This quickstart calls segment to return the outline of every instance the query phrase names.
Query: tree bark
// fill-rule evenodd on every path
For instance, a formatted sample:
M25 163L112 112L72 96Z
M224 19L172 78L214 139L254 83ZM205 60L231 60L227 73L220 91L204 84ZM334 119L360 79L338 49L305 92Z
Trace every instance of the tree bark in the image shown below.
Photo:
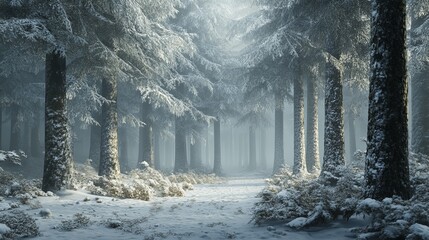
M128 130L126 126L121 127L123 128L119 128L119 155L120 169L122 173L124 173L130 170L128 162L128 136Z
M192 170L196 170L198 171L202 170L202 140L203 142L202 136L202 132L203 128L200 126L196 126L195 125L194 130L196 136L193 137L193 141L191 141L190 152L190 167Z
M154 166L154 157L153 134L153 126L152 128L153 123L150 117L151 112L152 108L149 102L145 101L141 104L140 113L141 119L145 124L145 126L141 127L139 131L139 160L138 162L139 166L143 166L140 164L145 161L152 167Z
M15 104L11 106L10 117L11 126L10 137L10 143L9 150L12 151L16 150L20 150L21 137L20 132L21 124L19 118L20 110L18 105Z
M302 79L299 72L294 80L294 159L293 174L298 175L306 173L305 151L304 127L304 88Z
M410 188L408 154L407 104L406 35L406 0L372 0L371 34L371 69L369 103L367 148L365 177L366 181L365 196L371 198L379 200L396 195L406 199L410 198Z
M266 132L264 128L262 126L260 129L260 169L262 170L266 170L267 168L266 150Z
M256 153L256 139L255 126L251 125L249 127L249 170L252 171L256 170L257 166Z
M349 137L349 143L350 159L351 161L355 161L355 157L354 154L356 151L356 141L355 124L354 126L355 118L353 112L349 111L348 113Z
M116 179L120 177L120 166L118 156L118 124L117 101L117 81L116 76L109 76L103 78L102 83L102 95L108 102L103 103L102 110L101 132L100 153L100 158L99 175L107 177L109 179Z
M314 79L309 79L307 82L307 122L306 153L306 158L307 170L312 173L320 171L319 149L318 130L318 91L317 84Z
M279 93L275 93L275 135L274 158L273 173L276 173L283 165L285 163L284 158L283 131L283 118L284 100L283 96Z
M213 171L217 176L222 175L221 155L221 127L220 120L218 117L218 119L214 121L214 164Z
M3 108L4 107L0 106L0 149L4 149L3 146L2 136L3 130Z
M340 69L331 62L328 62L326 68L325 97L325 117L324 140L324 152L322 170L321 176L326 180L332 184L335 184L340 174L338 169L345 165L344 152L344 120L342 84L342 78ZM328 50L331 55L338 60L341 53L339 49L339 40L337 36L328 38Z
M153 127L154 143L154 165L155 169L160 170L161 170L161 159L160 155L161 151L160 149L161 133L158 125L157 127Z
M42 191L57 191L69 186L72 175L72 154L70 146L70 131L68 123L66 105L66 58L57 51L54 51L46 55L46 81L45 86L46 90L45 95L45 151L44 168L42 186Z
M31 156L38 158L39 157L42 155L41 151L40 132L40 113L37 109L39 108L36 108L35 113L35 118L31 131Z
M189 168L187 159L186 142L186 129L184 125L184 120L180 117L176 117L175 120L175 163L174 172L188 172Z
M92 165L95 169L99 169L100 161L101 138L101 128L100 126L102 121L101 114L100 112L96 111L93 116L95 119L100 125L96 125L96 124L91 125L90 136L90 142L89 157L92 161Z

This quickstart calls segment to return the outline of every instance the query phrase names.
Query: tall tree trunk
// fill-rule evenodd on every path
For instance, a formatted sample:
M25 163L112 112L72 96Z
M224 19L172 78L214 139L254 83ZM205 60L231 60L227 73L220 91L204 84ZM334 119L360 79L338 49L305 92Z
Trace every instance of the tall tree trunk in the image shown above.
M202 143L203 139L202 136L202 132L203 128L200 126L196 126L195 125L194 130L196 136L193 137L193 141L191 141L190 152L190 168L193 170L198 170L196 171L202 170Z
M213 171L217 176L222 175L221 155L221 127L220 120L218 117L218 119L214 121L214 164Z
M0 106L0 149L4 149L3 146L2 136L3 130L3 108L4 107Z
M260 129L260 169L262 170L266 170L267 168L266 150L266 132L264 128L262 126Z
M145 124L145 126L141 127L139 133L139 160L138 162L140 167L142 162L147 162L152 168L154 165L154 158L153 135L153 131L152 127L153 123L150 117L152 107L148 101L144 101L141 105L140 112L141 119Z
M176 117L175 120L175 162L174 171L177 172L188 172L189 167L188 166L187 158L186 143L186 130L185 126L184 121L181 117Z
M352 111L349 111L348 114L349 135L349 143L350 159L351 161L355 161L354 153L356 152L356 138L355 127L354 123L355 119L354 115Z
M426 106L429 101L429 83L428 79L429 73L429 65L423 62L423 66L414 68L417 70L411 71L411 94L412 100L411 104L412 122L411 121L412 129L411 148L413 152L429 155L429 108ZM411 25L411 29L414 30L422 26L426 21L427 16L412 16ZM412 34L411 39L417 39L422 37L420 35L425 33L421 31L409 31ZM417 53L412 55L411 54L412 62L420 64L422 61L418 60L419 55ZM422 41L411 41L414 47L421 47Z
M345 165L344 152L344 124L342 82L342 78L340 70L332 63L328 61L326 68L325 99L325 106L324 151L322 170L321 178L322 177L332 184L335 184L340 174L338 169ZM339 59L341 53L339 50L339 40L337 36L328 39L328 51L334 58Z
M45 151L44 168L42 186L42 191L56 191L69 186L72 175L72 160L70 144L70 132L68 124L66 105L66 58L57 51L54 51L46 55L46 81L45 86L46 90L45 95Z
M275 129L274 158L273 173L276 173L282 166L285 163L284 158L283 131L283 118L284 100L283 96L279 93L275 93Z
M35 113L35 118L31 131L31 156L36 157L36 158L40 157L42 153L41 152L40 133L40 113L38 110L38 108L36 108Z
M296 77L295 75L294 84L294 159L293 174L299 175L306 173L305 151L304 126L304 88L302 78L299 71Z
M161 170L161 161L160 152L161 154L160 148L161 134L159 126L155 125L153 128L154 142L154 165L155 169L160 170Z
M257 166L256 153L256 139L255 126L251 124L249 127L249 170L253 171L256 170Z
M9 150L13 151L14 150L20 150L21 137L20 132L21 124L19 118L20 111L20 107L15 104L11 106L10 117L11 126L10 137L10 143Z
M95 169L99 169L100 161L101 138L101 124L102 120L101 113L97 111L93 113L95 119L100 125L96 125L96 124L91 125L90 136L90 140L89 157L92 161L92 165Z
M21 137L21 150L25 152L28 155L30 155L30 142L31 136L30 138L31 133L30 129L30 125L29 121L25 121L23 124L23 129Z
M128 128L125 126L121 127L123 128L119 128L119 153L120 169L122 173L124 173L130 170L128 162L129 159L128 154Z
M101 133L100 154L100 158L99 175L104 176L110 179L116 179L120 177L120 166L118 156L118 124L117 101L117 81L116 76L111 75L103 78L102 83L102 96L110 102L103 103L102 110Z
M372 0L371 34L371 69L368 122L368 137L365 175L366 183L365 196L371 198L379 200L396 195L406 199L410 198L410 188L408 154L407 104L406 37L406 0Z
M307 82L307 120L306 153L306 159L307 167L308 171L312 173L316 172L320 170L319 148L318 131L318 91L317 84L314 79L309 79Z

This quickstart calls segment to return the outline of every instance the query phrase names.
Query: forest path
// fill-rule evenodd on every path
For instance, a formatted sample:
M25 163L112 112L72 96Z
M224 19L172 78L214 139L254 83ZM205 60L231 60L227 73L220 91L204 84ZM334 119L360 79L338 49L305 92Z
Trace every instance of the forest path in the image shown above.
M255 196L262 190L265 185L263 177L247 176L249 177L228 177L224 183L218 184L206 184L194 186L194 190L187 191L185 197L156 198L148 202L129 199L115 199L100 197L98 203L93 200L85 202L81 200L88 197L94 200L95 196L80 192L70 192L58 199L52 198L42 199L43 207L49 208L53 213L53 217L47 219L39 218L38 223L43 234L36 239L85 239L89 238L96 239L143 239L147 240L158 239L248 239L343 239L350 234L347 227L342 224L336 225L331 225L326 228L315 228L307 232L295 232L283 225L271 226L257 226L250 222L252 215L252 208L257 200ZM57 226L64 220L71 220L76 213L81 213L90 218L91 222L89 226L76 229L70 232L60 231L52 228ZM107 228L108 223L116 223L121 227L113 228ZM38 211L34 210L35 216Z

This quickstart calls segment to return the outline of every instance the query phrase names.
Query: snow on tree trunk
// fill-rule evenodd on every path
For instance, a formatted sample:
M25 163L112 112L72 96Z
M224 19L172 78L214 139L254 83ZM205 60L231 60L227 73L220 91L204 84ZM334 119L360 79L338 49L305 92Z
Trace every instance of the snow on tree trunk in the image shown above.
M195 125L194 130L195 131L197 136L194 136L190 146L190 168L194 170L201 170L202 166L202 136L202 129L204 129L200 126L196 126Z
M429 108L426 106L429 101L429 83L428 79L429 73L429 66L426 64L420 67L415 67L415 70L411 74L411 94L412 100L411 104L412 120L411 124L412 126L412 134L411 143L412 151L416 153L421 153L429 156ZM425 31L414 31L421 27L426 21L426 15L421 16L416 14L416 16L412 16L411 25L411 39L419 39L421 34L425 34ZM419 62L419 53L415 53L411 56L413 64ZM421 48L422 41L411 41L412 47Z
M3 128L3 108L4 107L0 106L0 149L4 149L3 146L2 136Z
M318 93L317 84L314 79L309 79L307 82L307 115L306 150L306 159L307 169L309 172L313 172L320 171L319 149L318 130Z
M18 105L14 104L11 106L10 117L11 126L10 137L10 143L9 150L11 151L16 150L20 150L20 141L21 143L20 130L21 126L19 118L20 110Z
M350 160L353 161L355 160L354 154L356 151L356 136L354 123L355 119L354 115L352 111L349 111L347 115L348 115L348 121L349 139L349 148Z
M145 161L152 167L154 166L154 156L153 135L153 131L152 127L153 123L149 116L151 114L152 108L148 101L144 101L141 105L140 109L140 113L141 121L145 123L145 126L139 128L139 158L138 163L140 168L142 166L141 163Z
M57 191L68 187L70 183L73 168L70 144L70 132L68 124L66 104L66 58L57 51L54 51L46 55L46 81L45 86L46 90L45 95L45 151L44 168L42 186L42 191Z
M184 125L184 120L180 117L176 117L175 120L175 162L174 171L177 172L187 172L188 170L187 152L186 143L186 128Z
M410 188L408 154L407 105L407 78L406 64L407 60L405 43L406 21L406 0L372 0L371 35L371 73L370 82L367 149L365 177L366 181L365 196L371 198L379 200L396 195L406 199L410 198Z
M283 165L285 163L284 158L283 134L283 116L284 100L283 96L279 93L275 93L275 139L274 154L274 158L273 173L276 173Z
M128 132L128 128L125 126L121 127L123 128L119 128L119 154L120 168L121 172L125 173L126 172L130 170L128 162L128 136L127 138Z
M91 124L90 137L90 142L89 157L92 161L92 166L97 169L99 168L100 160L100 155L101 135L101 129L100 125L97 125L93 124L92 126ZM98 111L94 113L94 117L97 122L101 124L101 115Z
M342 83L342 78L340 69L331 62L328 62L326 68L325 97L325 117L324 140L324 153L321 177L334 184L339 176L339 169L345 165L344 152L344 123ZM329 38L328 50L333 57L337 59L340 57L339 46L337 37Z
M299 175L300 174L306 173L305 153L304 124L304 88L302 79L300 75L295 76L294 83L294 157L293 174Z
M218 176L222 174L221 157L221 134L220 136L221 128L220 120L218 117L218 119L214 121L214 161L213 172Z
M120 177L120 169L118 155L118 124L117 101L117 81L116 76L111 75L102 79L102 95L108 102L103 103L102 109L101 132L100 154L100 158L99 175L104 176L110 179L116 179Z
M256 160L256 139L255 126L251 125L249 127L249 170L256 170L257 165Z

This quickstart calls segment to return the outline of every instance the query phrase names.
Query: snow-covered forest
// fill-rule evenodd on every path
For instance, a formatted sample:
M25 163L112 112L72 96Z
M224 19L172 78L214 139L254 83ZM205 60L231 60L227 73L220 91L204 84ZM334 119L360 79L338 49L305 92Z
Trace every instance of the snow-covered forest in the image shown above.
M314 239L390 239L429 240L429 33L429 0L99 0L0 0L0 239L34 238L39 239Z

